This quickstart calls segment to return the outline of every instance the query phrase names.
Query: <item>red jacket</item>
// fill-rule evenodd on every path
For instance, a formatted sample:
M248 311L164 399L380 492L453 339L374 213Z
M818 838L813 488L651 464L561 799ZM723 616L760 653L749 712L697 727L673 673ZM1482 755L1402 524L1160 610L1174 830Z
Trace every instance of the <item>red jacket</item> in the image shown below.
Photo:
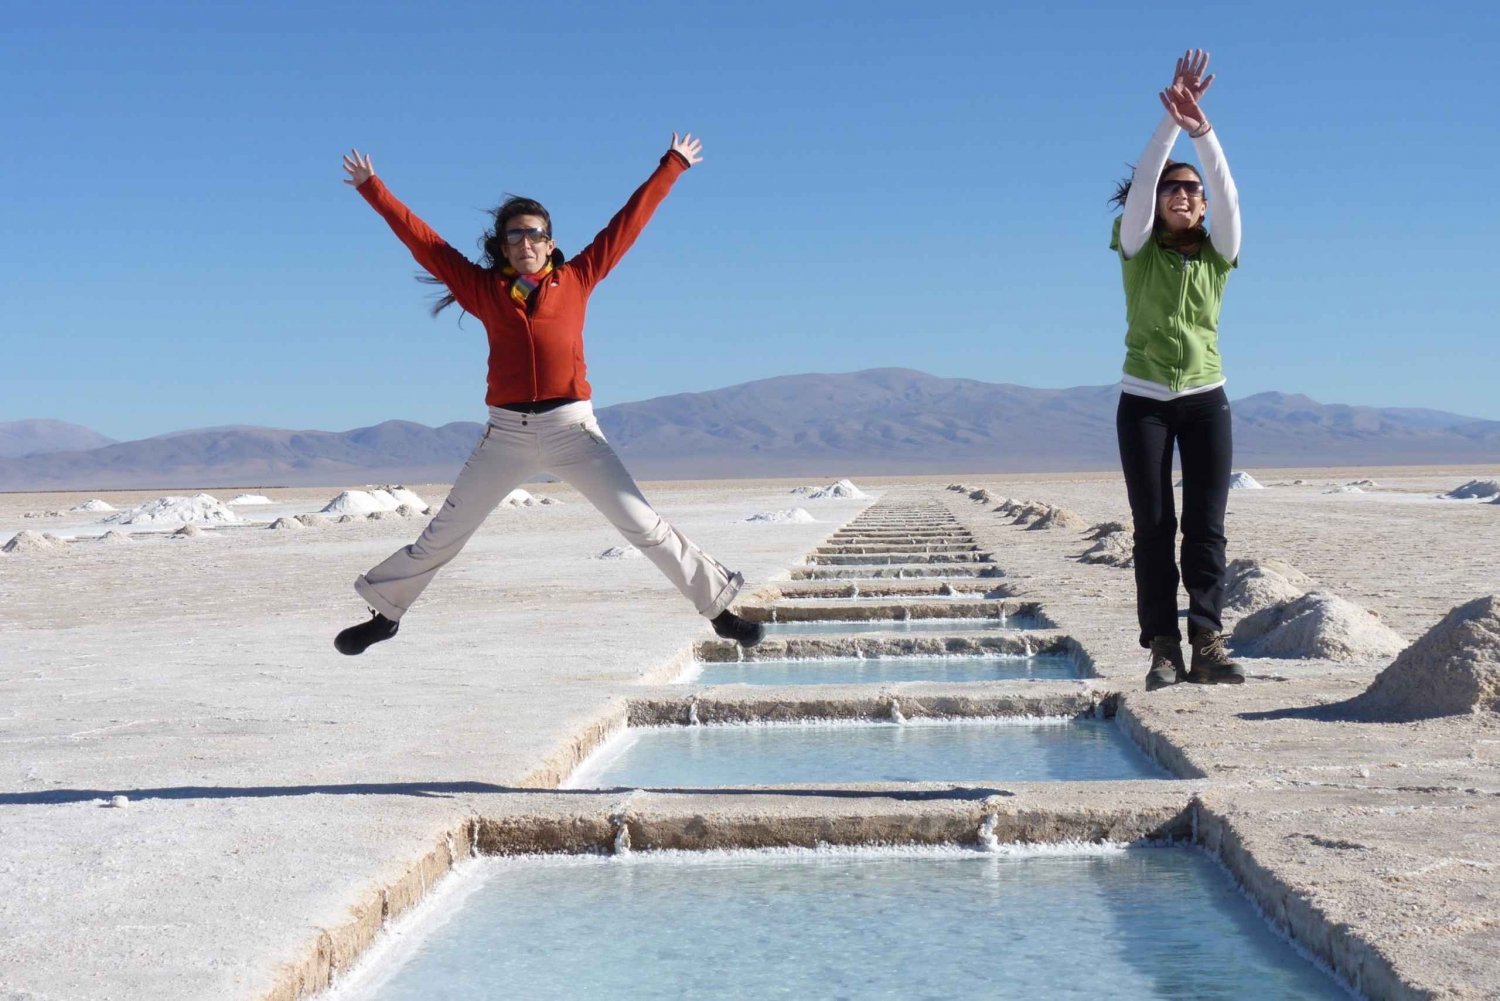
M528 312L508 294L509 281L497 271L485 270L464 257L389 192L376 175L358 187L360 193L385 220L423 268L446 285L460 307L482 320L490 344L487 402L488 406L555 398L591 399L591 388L587 380L582 336L588 298L597 283L622 259L688 162L675 152L667 152L654 172L583 251L554 270L534 293Z

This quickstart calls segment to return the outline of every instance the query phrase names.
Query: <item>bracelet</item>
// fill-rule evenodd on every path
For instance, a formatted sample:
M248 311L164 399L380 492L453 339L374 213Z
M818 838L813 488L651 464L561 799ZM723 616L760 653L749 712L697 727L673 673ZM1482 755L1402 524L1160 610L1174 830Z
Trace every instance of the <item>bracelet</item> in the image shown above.
M1195 140L1206 136L1212 129L1211 123L1207 123L1202 129L1201 131L1194 133L1189 133L1189 138Z

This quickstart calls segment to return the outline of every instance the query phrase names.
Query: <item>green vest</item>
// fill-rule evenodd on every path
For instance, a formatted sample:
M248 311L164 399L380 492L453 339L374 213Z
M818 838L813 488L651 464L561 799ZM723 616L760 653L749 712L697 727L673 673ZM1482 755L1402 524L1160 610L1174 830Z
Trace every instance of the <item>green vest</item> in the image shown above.
M1222 381L1217 329L1223 294L1230 273L1238 264L1226 260L1206 240L1197 254L1187 258L1160 245L1153 235L1133 257L1125 259L1120 243L1121 218L1115 218L1110 247L1120 253L1127 315L1125 374L1168 387L1174 393Z

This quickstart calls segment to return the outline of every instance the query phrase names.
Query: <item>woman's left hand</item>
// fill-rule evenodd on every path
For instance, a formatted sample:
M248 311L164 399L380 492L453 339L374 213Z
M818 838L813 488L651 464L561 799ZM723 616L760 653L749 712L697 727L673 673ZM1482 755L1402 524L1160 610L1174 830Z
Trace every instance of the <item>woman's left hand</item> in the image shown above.
M689 166L695 165L703 160L701 153L702 145L701 140L694 138L690 133L686 133L679 139L678 134L673 132L670 150L679 154L688 162Z

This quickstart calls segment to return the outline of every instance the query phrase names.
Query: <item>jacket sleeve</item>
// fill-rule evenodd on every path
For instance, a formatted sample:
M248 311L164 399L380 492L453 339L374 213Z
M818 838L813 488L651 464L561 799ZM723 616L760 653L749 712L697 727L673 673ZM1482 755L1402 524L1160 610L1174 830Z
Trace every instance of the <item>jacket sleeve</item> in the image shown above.
M1135 167L1120 226L1118 248L1125 259L1133 258L1152 236L1156 213L1156 186L1180 130L1169 114L1164 114Z
M568 263L576 269L585 288L590 290L614 268L633 244L678 177L690 167L687 160L676 152L670 151L662 157L656 169L586 248Z
M1238 193L1214 129L1210 129L1207 133L1193 141L1200 160L1204 167L1213 225L1210 231L1210 241L1217 252L1232 265L1237 264L1241 242L1241 226Z
M472 313L478 290L488 274L457 251L389 191L378 176L373 176L356 189L386 222L422 268L445 284L461 307Z

